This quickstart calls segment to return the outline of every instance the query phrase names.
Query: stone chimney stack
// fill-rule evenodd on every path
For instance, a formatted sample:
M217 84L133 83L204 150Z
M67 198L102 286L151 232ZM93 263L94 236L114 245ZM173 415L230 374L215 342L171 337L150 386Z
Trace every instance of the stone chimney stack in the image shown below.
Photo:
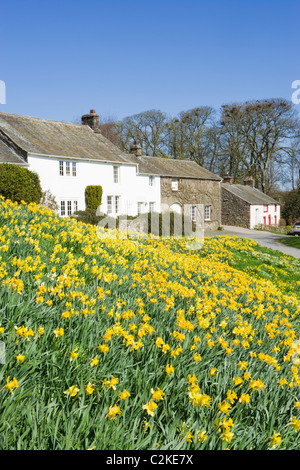
M254 181L252 176L251 176L247 178L243 181L244 185L250 186L250 187L254 188Z
M100 123L99 120L99 116L96 112L96 111L92 109L89 114L87 114L83 115L81 119L83 125L87 125L91 127L94 131L98 131L99 133L99 127Z
M227 175L223 178L223 182L222 180L223 183L232 184L233 178L231 176Z
M134 155L138 157L138 156L142 156L142 148L136 140L133 143L133 144L130 149L130 154Z

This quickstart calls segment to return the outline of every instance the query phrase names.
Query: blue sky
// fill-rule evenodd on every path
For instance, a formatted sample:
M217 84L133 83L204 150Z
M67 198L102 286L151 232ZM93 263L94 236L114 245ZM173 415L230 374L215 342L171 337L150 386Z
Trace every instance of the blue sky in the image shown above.
M2 0L0 24L0 79L6 82L6 104L0 106L0 111L72 122L93 108L103 117L117 119L151 109L158 109L172 116L197 106L206 105L219 109L222 104L275 97L291 99L292 92L291 85L294 80L300 80L299 46L300 42L300 0L114 0L47 0Z

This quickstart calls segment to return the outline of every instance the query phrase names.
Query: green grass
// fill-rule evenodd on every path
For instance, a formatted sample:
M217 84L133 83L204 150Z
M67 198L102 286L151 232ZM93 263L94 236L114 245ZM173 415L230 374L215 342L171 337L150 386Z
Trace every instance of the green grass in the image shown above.
M300 249L300 237L295 237L297 236L289 238L286 237L282 239L280 239L280 242L288 246L295 247Z

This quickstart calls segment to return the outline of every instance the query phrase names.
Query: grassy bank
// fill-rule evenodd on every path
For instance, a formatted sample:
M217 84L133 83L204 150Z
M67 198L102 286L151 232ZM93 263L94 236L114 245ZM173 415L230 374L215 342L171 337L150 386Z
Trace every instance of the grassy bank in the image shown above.
M298 449L300 444L299 360L300 304L296 294L300 267L290 257L259 248L256 243L235 237L207 238L202 250L188 250L184 239L127 239L108 237L106 232L97 232L96 228L67 219L62 220L53 213L34 205L18 205L2 200L0 206L0 338L5 346L5 360L0 366L0 449L7 449L239 449Z
M284 238L280 240L281 242L282 243L288 246L293 246L291 247L299 248L300 250L300 237L296 236L294 237Z

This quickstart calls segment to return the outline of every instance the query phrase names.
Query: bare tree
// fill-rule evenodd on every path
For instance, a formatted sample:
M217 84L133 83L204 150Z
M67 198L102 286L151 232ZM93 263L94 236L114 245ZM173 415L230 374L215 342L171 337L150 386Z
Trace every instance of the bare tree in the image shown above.
M224 135L226 136L235 134L237 145L234 152L229 153L229 159L233 161L235 165L242 165L249 175L253 176L257 185L263 192L267 192L270 185L268 179L273 162L283 162L289 155L291 151L291 143L299 128L299 123L293 105L285 99L272 99L252 102L247 102L243 104L223 106L222 121L224 128Z

